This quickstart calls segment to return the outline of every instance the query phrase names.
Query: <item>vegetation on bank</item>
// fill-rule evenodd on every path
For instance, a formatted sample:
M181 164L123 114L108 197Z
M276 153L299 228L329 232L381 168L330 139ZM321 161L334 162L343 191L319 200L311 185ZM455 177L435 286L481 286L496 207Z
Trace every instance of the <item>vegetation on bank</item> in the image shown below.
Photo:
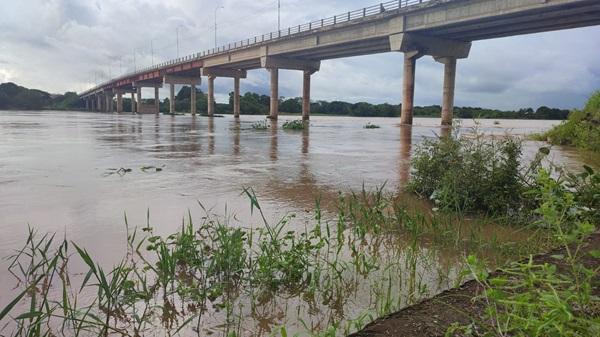
M583 110L575 110L570 113L567 121L564 122L543 134L534 136L536 139L550 142L551 144L562 145L570 145L582 149L600 153L600 90L591 96Z
M52 95L46 92L39 90L25 88L12 83L2 83L0 86L0 110L40 110L44 109L63 110L75 110L84 108L83 102L79 98L75 92L68 92L63 95Z

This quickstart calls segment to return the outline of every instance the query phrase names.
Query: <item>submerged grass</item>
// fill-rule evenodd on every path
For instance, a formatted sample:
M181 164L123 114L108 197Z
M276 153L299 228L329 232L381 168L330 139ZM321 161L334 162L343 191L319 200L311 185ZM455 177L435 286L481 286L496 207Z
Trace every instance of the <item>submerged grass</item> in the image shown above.
M248 324L248 318L265 304L280 298L294 298L317 311L298 313L298 319L289 323L285 329L302 332L301 321L308 319L306 324L316 331L327 328L321 324L314 325L325 317L329 331L355 330L367 320L383 315L454 284L459 274L456 267L439 267L440 256L455 256L449 266L460 264L462 250L483 256L497 248L497 243L487 241L475 228L456 233L455 222L434 215L415 214L401 205L398 197L380 190L339 196L337 214L325 220L318 201L313 212L313 224L300 231L291 229L289 223L296 218L293 213L272 224L268 222L253 190L245 189L253 211L258 212L264 222L259 226L233 225L207 211L200 225L194 224L190 214L180 231L166 237L154 235L151 225L129 231L126 257L110 270L105 270L85 249L65 239L57 243L54 236L38 234L31 229L25 247L11 257L10 271L17 276L19 293L0 316L4 329L1 333L11 336L88 335L140 336L150 334L158 328L170 336L182 332L202 335L219 325L223 335L257 335ZM348 299L366 288L369 299L357 321L335 313L348 305ZM74 258L82 261L87 269L81 277L71 275L69 270ZM435 284L424 280L424 270L438 275L439 283ZM532 245L523 243L524 250Z

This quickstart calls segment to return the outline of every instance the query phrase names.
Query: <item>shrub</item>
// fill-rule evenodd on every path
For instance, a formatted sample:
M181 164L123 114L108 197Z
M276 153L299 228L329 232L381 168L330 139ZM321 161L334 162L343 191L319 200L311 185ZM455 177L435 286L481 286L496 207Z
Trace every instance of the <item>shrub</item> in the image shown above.
M251 125L253 129L261 130L265 130L269 128L270 126L267 122L266 120L262 120L255 122Z
M369 122L363 127L366 129L379 129L380 127L379 125L373 124L370 122Z
M301 120L295 120L291 121L288 121L283 124L283 129L292 130L301 130L305 128L306 126L305 122Z
M582 248L586 237L594 232L595 228L586 216L585 208L577 200L577 195L569 190L558 180L553 179L547 171L541 170L537 178L539 189L540 206L536 211L540 216L540 222L555 233L555 241L562 246L561 254L552 255L550 262L535 263L531 256L527 262L514 263L492 277L488 274L484 265L473 256L468 257L470 273L484 290L481 296L485 304L484 319L478 322L486 322L480 328L488 331L483 335L514 336L597 336L600 332L600 322L597 316L599 298L593 295L594 283L598 276L599 268L583 264L585 254L590 254L594 258L598 258L600 254L597 250L584 253Z
M417 149L412 162L413 170L408 188L411 191L431 199L442 209L460 211L481 211L496 214L505 214L518 209L521 203L520 197L525 187L520 175L521 142L513 137L485 140L481 134L476 134L474 138L460 137L454 135L435 139L425 140Z
M600 152L600 90L591 96L583 110L575 110L570 113L568 120L555 127L537 138L558 145L571 145L580 148L596 152Z

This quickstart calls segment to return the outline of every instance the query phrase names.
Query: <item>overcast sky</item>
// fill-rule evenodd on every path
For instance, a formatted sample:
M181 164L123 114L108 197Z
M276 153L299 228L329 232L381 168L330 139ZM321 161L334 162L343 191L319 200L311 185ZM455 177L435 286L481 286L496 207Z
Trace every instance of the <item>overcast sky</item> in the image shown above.
M219 45L277 30L277 0L86 0L0 0L0 82L12 81L25 86L57 93L68 91L82 91L98 81L133 70L133 53L138 67L151 65L153 44L155 63L176 57L176 31L179 30L181 56L214 47L214 19L216 6L224 6L217 11ZM580 107L593 90L600 89L600 27L579 29L475 42L469 58L458 62L456 101L458 106L479 106L508 109L546 105L564 108ZM353 58L323 61L320 72L313 76L312 99L397 103L401 100L402 53L388 53ZM377 3L376 1L340 0L281 0L281 15L282 27L299 24ZM441 104L443 66L426 57L418 61L415 101L418 105ZM280 95L288 97L301 95L301 73L297 71L282 71L280 77ZM242 81L242 90L268 94L268 73L262 69L249 72L248 79ZM217 100L224 101L232 87L231 79L216 79Z

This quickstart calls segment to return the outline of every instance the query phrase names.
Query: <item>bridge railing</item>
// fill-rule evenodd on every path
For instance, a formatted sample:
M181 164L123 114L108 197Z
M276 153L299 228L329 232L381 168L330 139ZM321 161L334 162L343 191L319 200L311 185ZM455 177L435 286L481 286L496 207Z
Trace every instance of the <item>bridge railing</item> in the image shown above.
M294 36L300 34L323 28L360 20L368 17L372 17L386 12L408 7L431 1L432 0L393 0L356 10L343 13L326 18L268 33L238 41L225 45L164 62L131 72L116 79L107 81L97 86L96 88L104 86L116 80L124 79L138 74L160 69L167 66L179 64L206 57L224 53L234 50L241 49L271 41L289 38ZM83 93L85 94L95 89L95 88Z

